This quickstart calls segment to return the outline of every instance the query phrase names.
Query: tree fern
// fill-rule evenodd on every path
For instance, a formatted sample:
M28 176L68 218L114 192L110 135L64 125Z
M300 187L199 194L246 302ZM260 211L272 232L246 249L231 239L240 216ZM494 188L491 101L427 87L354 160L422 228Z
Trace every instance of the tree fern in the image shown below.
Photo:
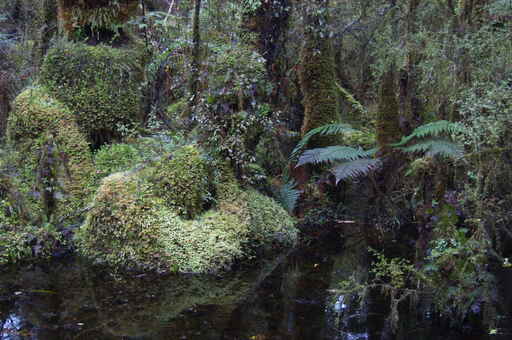
M459 158L463 156L464 151L462 146L448 139L438 138L434 139L428 139L424 141L419 142L407 147L401 149L408 153L424 153L428 156L432 157L437 155L449 158Z
M464 151L462 145L452 140L452 135L458 133L463 133L464 129L462 125L444 120L438 121L422 125L415 129L410 135L403 137L401 141L392 145L407 153L423 153L429 156L440 156L450 158L458 158L462 157Z
M365 151L359 148L358 149L350 147L344 146L330 146L328 147L311 149L304 152L300 157L297 163L296 168L305 164L315 164L327 162L331 162L345 160L356 160L361 158L368 157L368 152Z
M301 191L296 189L297 184L295 180L289 180L282 185L274 194L276 199L281 205L281 206L291 214L296 206L301 193Z
M292 152L290 159L294 159L297 157L313 136L318 135L334 135L357 131L347 124L333 123L334 124L329 124L313 129L304 135L304 136L301 140L296 146Z
M381 163L380 159L374 159L364 158L340 163L333 167L330 171L336 178L336 184L343 180L352 179L361 176L367 175L372 171L378 168Z
M441 120L419 126L409 135L402 138L400 142L391 145L397 147L403 146L411 141L416 138L422 138L442 136L444 135L446 136L451 134L464 132L463 126L457 123L451 122L445 120Z

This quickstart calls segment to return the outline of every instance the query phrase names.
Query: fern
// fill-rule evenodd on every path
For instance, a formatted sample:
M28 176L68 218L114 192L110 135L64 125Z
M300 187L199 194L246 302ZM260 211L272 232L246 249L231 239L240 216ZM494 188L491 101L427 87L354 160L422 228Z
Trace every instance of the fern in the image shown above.
M296 189L297 184L295 180L291 180L284 183L275 194L276 199L284 209L288 211L288 213L292 213L296 206L301 193L301 191Z
M351 161L344 162L337 165L333 167L330 171L336 178L336 184L343 180L356 178L361 176L368 175L372 171L378 168L381 163L380 159L374 159L364 158Z
M417 128L409 135L404 137L397 144L392 144L392 146L398 147L406 145L407 143L416 138L420 138L435 137L445 135L450 135L456 133L460 133L464 132L463 126L457 123L451 122L445 120L441 120L430 123L422 125Z
M414 144L408 147L402 148L402 151L409 153L424 153L428 156L432 157L437 155L449 158L459 158L463 156L464 151L462 146L448 139L438 138L436 139L429 139Z
M410 135L403 137L401 141L392 145L407 153L423 153L429 156L440 156L450 158L459 158L463 156L463 147L458 143L452 140L452 134L463 133L464 129L462 125L444 120L438 121L422 125L415 129Z
M326 162L330 162L342 160L356 160L361 158L368 157L368 153L363 150L345 146L330 146L328 147L311 149L304 152L300 157L297 163L296 168L305 164L316 164Z
M314 129L305 134L304 136L294 149L290 157L291 160L295 159L299 155L303 148L307 145L311 138L318 134L323 136L328 135L334 135L357 131L347 124L334 123L332 124L328 124Z

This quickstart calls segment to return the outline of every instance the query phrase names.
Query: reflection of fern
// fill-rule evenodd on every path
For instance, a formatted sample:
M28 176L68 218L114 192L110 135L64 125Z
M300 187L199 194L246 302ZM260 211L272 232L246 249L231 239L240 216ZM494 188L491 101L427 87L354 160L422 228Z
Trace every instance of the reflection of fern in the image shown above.
M296 206L300 195L302 191L295 189L297 184L293 179L284 183L275 194L276 199L281 205L284 208L290 213L292 213Z
M401 141L392 145L407 153L423 153L432 157L437 155L449 158L460 158L463 154L463 147L458 143L452 140L451 135L464 132L463 127L459 124L443 120L438 121L422 125L415 129L410 135L403 137Z

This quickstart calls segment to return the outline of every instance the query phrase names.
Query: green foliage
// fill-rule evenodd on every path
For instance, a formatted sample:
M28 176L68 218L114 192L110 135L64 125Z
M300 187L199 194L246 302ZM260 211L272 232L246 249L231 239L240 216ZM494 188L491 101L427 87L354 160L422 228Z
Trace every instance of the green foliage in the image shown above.
M308 143L313 136L317 135L337 135L356 131L350 125L346 124L336 123L331 124L327 124L313 129L304 135L299 143L298 142L291 154L290 159L295 159Z
M364 158L351 161L342 162L335 165L330 171L334 175L336 180L336 184L341 181L346 180L352 179L368 175L371 172L380 167L381 163L381 159L372 159Z
M273 115L265 99L272 89L266 75L265 61L249 44L242 44L231 46L222 42L212 46L211 69L209 73L208 90L202 93L193 118L199 123L197 128L205 145L225 159L230 160L236 171L237 176L247 183L255 182L250 176L250 165L255 163L254 152L260 139L271 132L279 118Z
M293 180L289 180L280 186L278 190L274 193L276 200L280 203L282 207L288 211L291 215L296 206L302 191L296 189L297 183Z
M134 146L127 144L112 144L108 145L104 145L94 153L94 161L97 177L102 178L116 172L126 171L133 167L141 161L141 157L138 150Z
M407 153L422 153L432 157L438 155L443 157L456 159L462 157L464 153L463 145L453 141L452 135L464 133L464 129L460 124L442 120L438 121L422 125L417 128L409 135L402 138L400 142L393 144L394 147L398 147L403 151Z
M402 289L410 286L411 282L414 278L415 270L414 265L405 259L400 257L394 258L388 258L382 253L370 248L369 250L376 258L371 267L370 272L373 276L374 282L378 284L385 284L397 289Z
M100 45L92 46L64 42L60 42L49 50L41 69L40 80L49 90L52 95L69 107L81 128L95 144L103 144L120 135L116 129L117 125L131 126L137 123L140 118L141 91L138 82L142 81L142 75L140 55L132 50L116 49Z
M57 247L63 244L62 235L49 226L35 226L27 225L23 226L15 225L5 225L0 218L0 265L12 264L17 263L50 258Z
M347 161L352 161L367 157L371 155L371 152L365 151L361 149L356 149L351 147L343 146L328 146L326 147L306 150L299 158L296 166L298 167L307 164L317 164L326 162L329 163L342 160Z

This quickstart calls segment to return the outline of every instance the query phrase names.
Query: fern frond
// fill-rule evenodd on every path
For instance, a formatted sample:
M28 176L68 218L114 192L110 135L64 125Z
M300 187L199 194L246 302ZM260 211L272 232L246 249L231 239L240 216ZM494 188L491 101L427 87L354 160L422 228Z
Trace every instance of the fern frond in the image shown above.
M347 124L334 123L332 124L327 124L314 129L305 134L303 138L299 142L294 149L290 157L291 160L295 159L306 145L307 145L311 138L318 134L323 136L328 135L334 135L357 131Z
M330 146L328 147L311 149L304 152L300 157L297 163L296 167L299 167L305 164L316 164L320 163L337 161L342 160L356 160L361 158L368 157L368 152L363 150L345 146Z
M456 133L464 132L464 129L462 125L458 123L450 122L445 120L441 120L419 126L409 135L404 137L397 143L391 145L397 147L403 146L415 138L437 137L443 135L450 135Z
M419 142L407 147L400 149L403 151L409 153L424 153L428 156L434 156L438 155L443 157L452 158L456 159L462 157L464 152L463 147L459 144L452 141L448 139L437 138L435 139L429 139Z
M355 178L361 176L366 175L380 166L381 162L380 159L372 159L364 158L351 161L344 162L337 165L330 170L336 179L336 184L343 180Z
M296 189L297 184L295 180L291 180L284 183L275 194L276 194L276 199L281 205L281 206L291 214L296 206L301 193L301 191Z

